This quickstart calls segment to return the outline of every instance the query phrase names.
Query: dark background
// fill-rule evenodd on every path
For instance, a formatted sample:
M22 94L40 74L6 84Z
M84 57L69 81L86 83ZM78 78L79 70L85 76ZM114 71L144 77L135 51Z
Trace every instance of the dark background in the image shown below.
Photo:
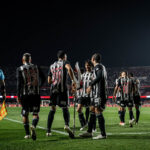
M86 59L90 58L93 53L97 52L101 53L103 59L103 63L106 67L137 66L146 66L150 65L150 5L145 1L121 1L121 3L115 2L111 2L91 3L69 3L62 1L53 1L50 3L44 3L31 5L29 4L20 4L16 3L10 4L5 7L1 6L1 36L2 38L0 44L0 66L19 66L21 63L21 57L24 52L31 52L33 62L37 64L49 66L56 59L57 51L61 49L67 51L68 55L68 60L73 64L77 61L79 61L81 65Z

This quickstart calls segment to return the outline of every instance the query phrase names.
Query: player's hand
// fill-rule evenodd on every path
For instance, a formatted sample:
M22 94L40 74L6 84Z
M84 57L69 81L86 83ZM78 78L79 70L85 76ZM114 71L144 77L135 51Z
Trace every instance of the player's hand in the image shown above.
M21 103L21 100L18 96L17 99L17 103Z
M76 85L73 81L72 86L72 93L75 93L76 91Z
M90 94L92 87L90 85L86 90L87 94Z
M3 96L3 101L7 100L6 99L6 92Z
M112 99L113 99L113 102L116 102L116 99L114 95Z

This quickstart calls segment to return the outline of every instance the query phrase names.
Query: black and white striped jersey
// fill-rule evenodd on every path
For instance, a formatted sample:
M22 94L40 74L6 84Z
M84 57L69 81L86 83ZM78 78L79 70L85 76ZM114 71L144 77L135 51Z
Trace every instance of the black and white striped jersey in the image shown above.
M51 65L50 66L49 72L48 75L49 76L52 78L52 83L51 88L53 89L54 87L58 89L60 92L63 92L67 90L67 71L65 67L66 64L70 64L69 63L68 61L59 60L55 62Z
M43 73L42 72L41 70L40 72L40 68L36 67L38 66L30 63L27 63L17 68L17 75L16 73L17 81L17 96L20 97L24 95L36 95L38 94L39 96L39 83L40 85L39 78L41 81L41 85L43 85L45 81L45 77Z
M120 87L121 91L121 100L125 100L123 101L129 100L133 100L133 96L134 84L133 80L131 78L125 77L123 79L123 77L119 79L119 83L118 86Z
M105 103L108 97L107 88L107 74L105 66L104 66L101 64L97 64L94 68L93 72L94 74L94 79L91 83L91 85L93 89L94 97L96 98L100 98L102 102L103 101Z
M93 97L93 91L90 91L92 92L88 95L86 91L86 90L90 85L90 84L94 78L93 72L89 72L87 71L81 75L81 79L83 83L82 92L82 97L90 97L88 96Z
M76 98L78 99L82 97L83 93L83 89L81 88L77 90L76 93Z

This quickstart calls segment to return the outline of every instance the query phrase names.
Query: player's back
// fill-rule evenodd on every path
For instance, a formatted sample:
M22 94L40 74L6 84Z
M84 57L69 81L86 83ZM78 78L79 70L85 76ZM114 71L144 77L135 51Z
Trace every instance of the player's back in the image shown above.
M22 90L22 94L25 95L38 95L39 93L39 71L37 65L31 64L32 63L27 63L19 67L19 71L21 72L22 80L21 86Z

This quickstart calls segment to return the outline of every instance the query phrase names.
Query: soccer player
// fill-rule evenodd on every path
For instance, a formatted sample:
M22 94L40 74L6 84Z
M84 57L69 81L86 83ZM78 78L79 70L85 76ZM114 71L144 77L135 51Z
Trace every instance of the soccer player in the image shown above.
M87 94L86 92L87 86L88 88L90 84L93 79L94 79L92 69L93 66L90 60L88 60L85 62L85 66L86 72L81 75L81 79L82 83L83 84L81 89L79 89L78 94L79 92L78 104L77 111L78 113L81 126L80 130L82 131L84 128L88 126L89 108L91 101L91 99L93 96L92 90L90 94ZM84 107L86 107L86 119L85 121L84 115L82 111L83 106ZM96 128L96 114L95 116L93 128L94 132Z
M134 83L134 89L133 98L135 106L136 112L136 117L135 124L138 124L139 119L140 115L140 111L141 101L140 94L141 96L140 91L140 81L135 77L134 77L133 73L130 73L129 76L133 81Z
M70 115L68 108L68 96L67 79L67 75L68 73L72 81L72 84L75 84L73 75L74 77L73 71L70 64L67 60L67 54L63 51L58 51L57 55L58 59L58 61L54 62L50 67L48 75L48 83L49 83L51 87L50 94L51 98L50 99L50 104L51 108L48 116L47 127L47 131L46 135L49 136L51 135L51 127L54 119L54 115L56 111L56 105L57 105L62 108L65 125L64 129L67 131L70 137L70 138L74 138L74 135L72 131L69 127Z
M6 98L6 94L5 81L4 82L5 78L3 71L0 69L0 84L1 90L1 94L3 98L4 101Z
M39 68L35 65L31 63L31 54L27 53L25 53L24 55L23 53L22 61L23 65L17 68L17 76L16 74L17 80L17 90L18 102L20 102L22 106L22 112L21 112L23 119L24 126L26 134L24 138L26 139L30 138L29 125L29 112L32 112L33 114L33 118L31 128L31 136L33 140L36 140L36 134L35 129L38 123L39 119L38 112L39 114L40 108L40 102L41 102L39 90L39 79L41 79L41 85L45 82L45 78L44 75Z
M95 140L98 139L105 139L106 137L105 124L105 120L103 116L103 111L104 111L107 98L107 73L105 68L101 63L101 58L100 54L97 53L92 56L91 60L94 66L94 79L91 83L89 87L88 86L87 91L88 95L92 90L93 88L94 93L94 97L92 103L90 115L90 118L87 132L79 135L82 137L92 137L92 129L95 116L95 112L97 117L99 126L101 133L97 136L92 138Z
M121 72L119 75L119 79L118 77L115 82L115 87L113 95L113 101L117 103L118 107L118 114L120 119L120 123L118 123L122 126L126 125L125 124L122 119L121 117L121 113L122 109L120 105L121 100L121 96L120 89L118 87L118 83L120 82L118 82L121 77Z
M127 72L125 71L124 70L121 74L121 78L118 81L118 85L116 86L116 90L119 90L121 94L121 99L120 103L121 109L120 116L121 120L121 124L119 124L123 126L125 123L125 108L128 107L129 113L129 119L130 117L129 124L131 128L133 125L134 119L133 110L132 112L133 102L133 98L134 84L132 79L127 76Z

